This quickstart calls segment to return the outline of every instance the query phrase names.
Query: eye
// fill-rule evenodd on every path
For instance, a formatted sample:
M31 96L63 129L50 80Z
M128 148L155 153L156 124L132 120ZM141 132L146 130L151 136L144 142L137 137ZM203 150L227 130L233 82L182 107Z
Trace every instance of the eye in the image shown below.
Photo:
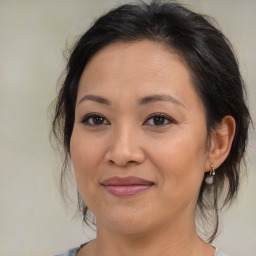
M164 126L172 123L176 123L171 118L164 114L160 113L155 113L157 114L153 114L147 118L147 119L144 123L145 125L156 126Z
M108 125L110 124L106 119L105 117L99 114L93 113L94 114L89 114L84 117L81 122L82 123L88 126L95 126Z

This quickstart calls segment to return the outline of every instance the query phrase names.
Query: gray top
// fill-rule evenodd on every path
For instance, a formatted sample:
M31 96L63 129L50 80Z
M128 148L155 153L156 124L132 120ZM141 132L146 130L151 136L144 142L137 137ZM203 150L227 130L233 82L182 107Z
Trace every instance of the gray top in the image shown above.
M71 249L68 251L67 252L55 255L53 256L76 256L80 248L86 244L84 244L79 247ZM216 249L215 256L227 256L229 255L225 254L222 252L217 248Z
M215 256L228 256L228 255L222 252L217 248L216 249Z

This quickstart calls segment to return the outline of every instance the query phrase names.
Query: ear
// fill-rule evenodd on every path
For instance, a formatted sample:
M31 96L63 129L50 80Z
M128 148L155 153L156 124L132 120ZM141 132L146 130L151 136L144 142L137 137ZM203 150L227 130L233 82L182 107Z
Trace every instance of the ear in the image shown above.
M222 120L217 126L214 130L211 135L210 142L210 148L207 161L206 160L205 170L209 172L211 168L210 165L213 164L215 169L217 169L225 160L228 157L234 137L236 128L236 123L233 117L231 116L225 116Z

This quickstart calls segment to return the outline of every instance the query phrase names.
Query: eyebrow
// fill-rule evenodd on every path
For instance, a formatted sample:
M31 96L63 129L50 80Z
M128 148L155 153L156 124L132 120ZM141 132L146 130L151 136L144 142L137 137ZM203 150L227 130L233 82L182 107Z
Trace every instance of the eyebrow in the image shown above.
M102 104L111 105L110 101L105 98L102 98L104 97L88 94L90 95L85 95L85 96L81 98L78 104L78 105L82 102L83 102L87 100L94 101Z
M156 95L152 95L144 97L138 100L138 104L141 105L148 105L146 104L154 103L160 101L164 101L171 102L178 105L185 106L181 101L175 98L170 95L162 94L158 95L158 94ZM78 105L83 102L89 100L89 101L93 101L98 103L107 105L111 105L111 102L105 98L100 96L89 94L87 95L86 95L79 100Z
M171 102L175 104L180 105L185 107L185 105L179 100L171 96L171 95L162 94L160 95L153 95L147 96L143 98L138 101L139 103L139 105L145 105L151 103L153 103L159 101L164 101Z

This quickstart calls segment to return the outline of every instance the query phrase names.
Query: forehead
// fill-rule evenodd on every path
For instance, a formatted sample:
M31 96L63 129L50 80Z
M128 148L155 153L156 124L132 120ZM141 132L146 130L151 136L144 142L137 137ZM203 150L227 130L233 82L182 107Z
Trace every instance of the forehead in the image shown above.
M80 80L79 86L78 99L80 94L93 93L111 97L115 95L121 95L142 97L146 94L167 93L181 98L192 97L197 97L191 80L190 71L178 55L162 44L152 41L145 40L136 42L116 42L106 46L97 52L90 60L86 66ZM186 90L186 95L183 94Z
M176 65L175 64L179 64L179 71L183 72L183 76L186 72L186 78L189 74L189 68L185 65L185 61L180 57L169 47L164 44L148 40L140 40L142 41L130 42L120 42L120 41L112 43L104 47L94 54L87 64L84 71L83 75L88 77L88 73L91 73L109 71L114 71L118 72L123 68L128 68L127 71L131 71L132 69L137 70L143 73L150 71L159 73L162 68L162 76L166 69L165 67L169 68L169 72L173 74L172 69L174 69ZM97 70L95 70L95 66L97 66ZM172 66L169 65L173 64Z

